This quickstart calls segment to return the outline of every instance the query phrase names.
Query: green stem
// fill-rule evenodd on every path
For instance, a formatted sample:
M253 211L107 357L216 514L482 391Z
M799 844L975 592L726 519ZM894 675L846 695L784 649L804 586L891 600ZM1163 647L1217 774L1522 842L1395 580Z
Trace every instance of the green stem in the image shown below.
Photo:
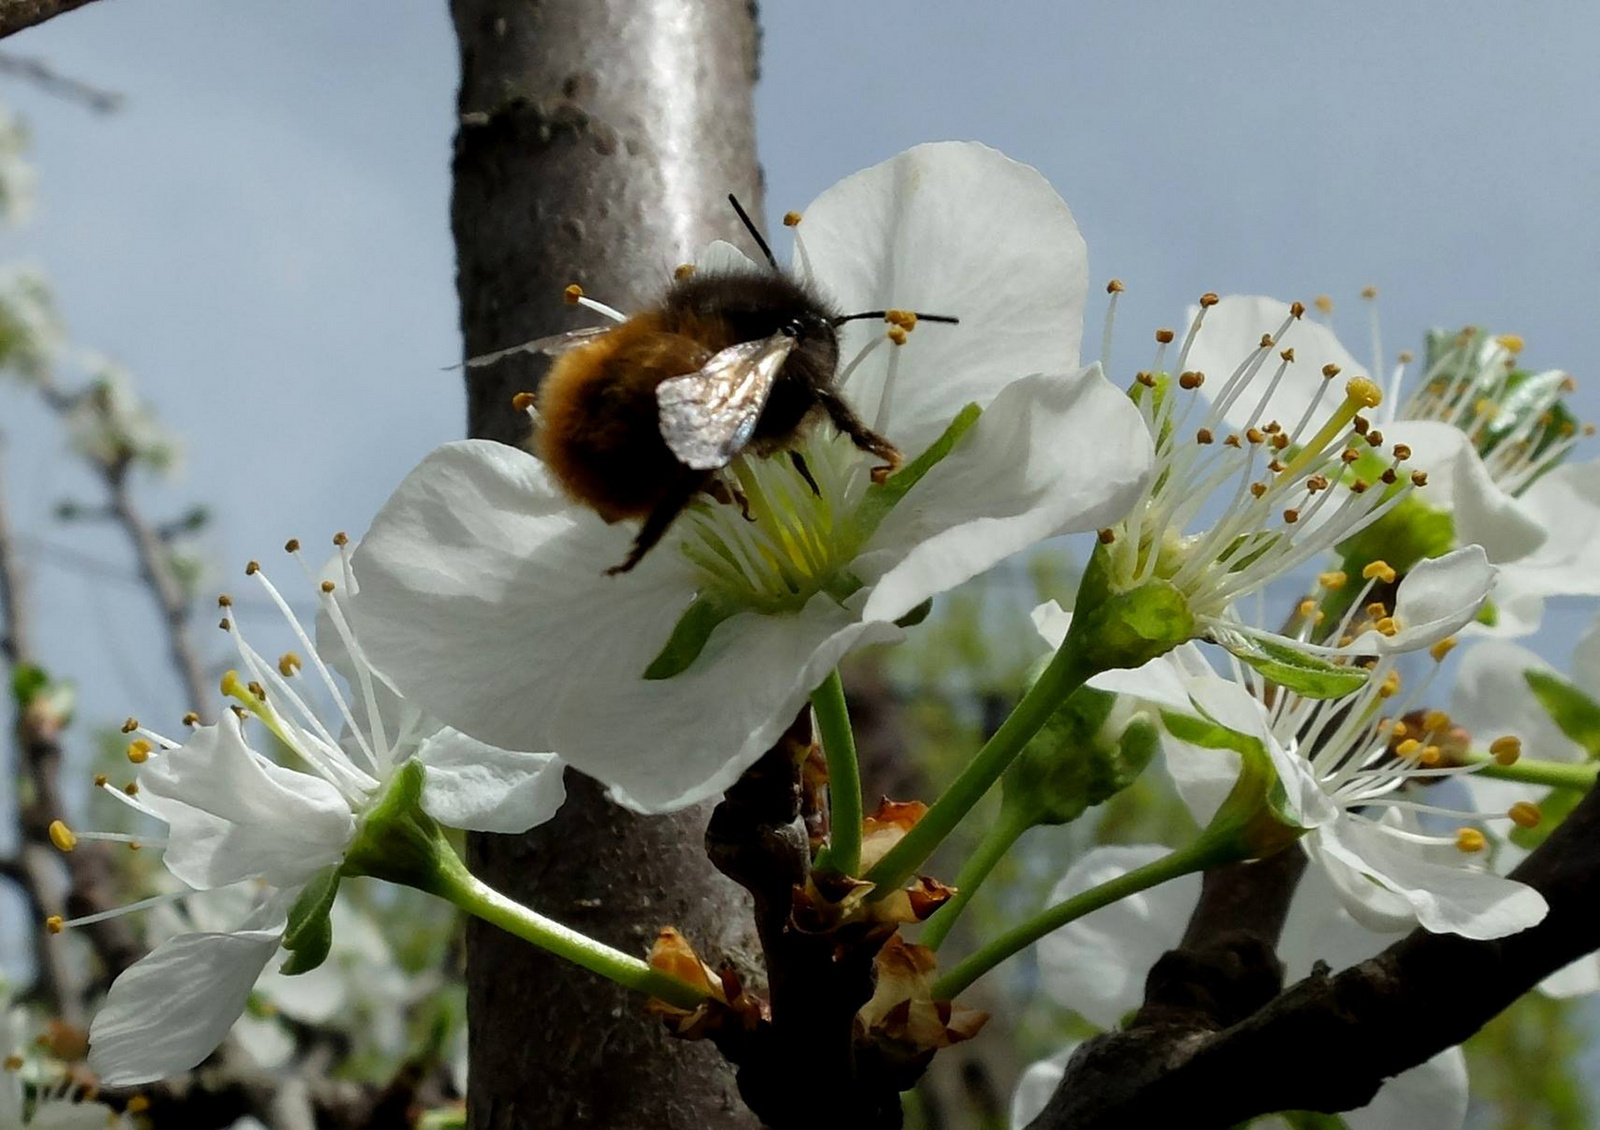
M461 909L536 946L617 983L684 1009L694 1009L710 998L701 989L653 968L641 959L615 949L517 903L478 880L453 853L444 852L427 890Z
M853 877L859 872L863 819L862 789L856 748L842 681L836 668L812 694L811 699L817 720L828 771L829 786L830 842L816 864Z
M1062 702L1099 669L1086 654L1082 635L1070 631L1061 648L1006 720L929 810L865 877L876 886L870 898L881 898L902 886L995 783Z
M917 940L919 944L937 950L980 886L1021 835L1034 825L1028 814L1015 810L1009 812L1003 808L1000 819L990 828L961 869L955 881L956 894L928 920Z
M1466 762L1481 766L1476 773L1489 778L1571 789L1588 790L1595 784L1600 771L1600 762L1575 763L1542 761L1522 758L1510 765L1501 765L1489 754L1471 753L1466 756Z
M1175 878L1211 867L1237 857L1237 853L1223 849L1203 837L1190 845L1049 908L990 942L937 979L931 989L934 1000L952 1000L989 970L1056 929L1105 906Z

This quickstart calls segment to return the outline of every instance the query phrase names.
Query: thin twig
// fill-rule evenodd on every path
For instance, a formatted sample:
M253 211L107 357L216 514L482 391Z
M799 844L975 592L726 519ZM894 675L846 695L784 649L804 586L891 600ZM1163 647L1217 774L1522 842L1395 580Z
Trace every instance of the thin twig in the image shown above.
M0 53L0 74L23 79L47 93L82 105L95 113L106 114L114 113L122 107L124 99L122 94L95 86L62 74L44 60L36 57Z

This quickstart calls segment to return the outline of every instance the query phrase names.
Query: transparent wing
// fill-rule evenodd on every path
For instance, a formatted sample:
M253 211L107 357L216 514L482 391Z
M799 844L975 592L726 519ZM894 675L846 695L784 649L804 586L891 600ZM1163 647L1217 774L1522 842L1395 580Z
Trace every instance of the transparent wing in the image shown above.
M464 368L476 368L492 364L514 354L542 354L556 356L589 343L616 326L603 325L569 331L536 339L493 352L472 357L462 363L446 367L446 371Z
M776 334L768 338L736 344L718 352L697 372L663 381L657 387L661 435L680 462L694 469L706 470L724 467L748 442L770 392L776 374L797 343L791 335Z

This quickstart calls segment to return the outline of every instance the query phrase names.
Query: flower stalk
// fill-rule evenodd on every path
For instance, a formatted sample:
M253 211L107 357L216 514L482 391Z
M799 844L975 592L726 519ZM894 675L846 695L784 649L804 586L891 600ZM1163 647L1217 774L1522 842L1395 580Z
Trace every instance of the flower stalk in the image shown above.
M994 939L937 979L931 988L934 1000L952 1000L988 971L1051 932L1105 906L1181 876L1246 858L1249 853L1236 837L1203 835L1191 844L1049 908Z
M977 890L1020 837L1036 823L1031 814L1015 809L1003 809L1000 818L988 830L958 873L955 882L956 894L930 918L918 940L918 944L937 950L967 907Z
M860 870L863 821L862 789L857 752L843 685L838 671L834 670L811 697L828 770L830 822L830 843L819 856L816 866L852 876Z
M1503 764L1490 754L1470 753L1464 759L1465 763L1478 766L1476 773L1486 778L1585 791L1593 787L1600 774L1600 762L1577 763L1544 761L1521 758L1510 764Z

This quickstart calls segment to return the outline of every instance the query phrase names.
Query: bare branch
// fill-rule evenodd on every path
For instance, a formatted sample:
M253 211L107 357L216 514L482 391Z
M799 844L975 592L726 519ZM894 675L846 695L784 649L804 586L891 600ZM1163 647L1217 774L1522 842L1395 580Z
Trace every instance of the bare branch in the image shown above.
M0 39L85 5L92 0L0 0Z
M0 74L23 79L45 92L68 101L76 102L97 113L108 114L120 109L124 100L120 93L100 88L62 74L43 59L0 52Z
M1369 1103L1382 1082L1463 1041L1539 981L1600 946L1600 917L1592 913L1600 894L1600 793L1593 792L1511 876L1542 892L1551 908L1542 924L1503 939L1481 941L1417 930L1376 957L1333 976L1321 970L1241 1017L1220 1017L1210 1004L1184 1012L1153 1008L1150 1001L1169 991L1159 962L1147 984L1147 1004L1125 1030L1101 1037L1080 1049L1050 1104L1032 1125L1039 1130L1161 1125L1172 1119L1195 1129L1232 1126L1258 1114L1284 1110L1347 1111ZM1214 977L1226 974L1221 956L1209 971Z

